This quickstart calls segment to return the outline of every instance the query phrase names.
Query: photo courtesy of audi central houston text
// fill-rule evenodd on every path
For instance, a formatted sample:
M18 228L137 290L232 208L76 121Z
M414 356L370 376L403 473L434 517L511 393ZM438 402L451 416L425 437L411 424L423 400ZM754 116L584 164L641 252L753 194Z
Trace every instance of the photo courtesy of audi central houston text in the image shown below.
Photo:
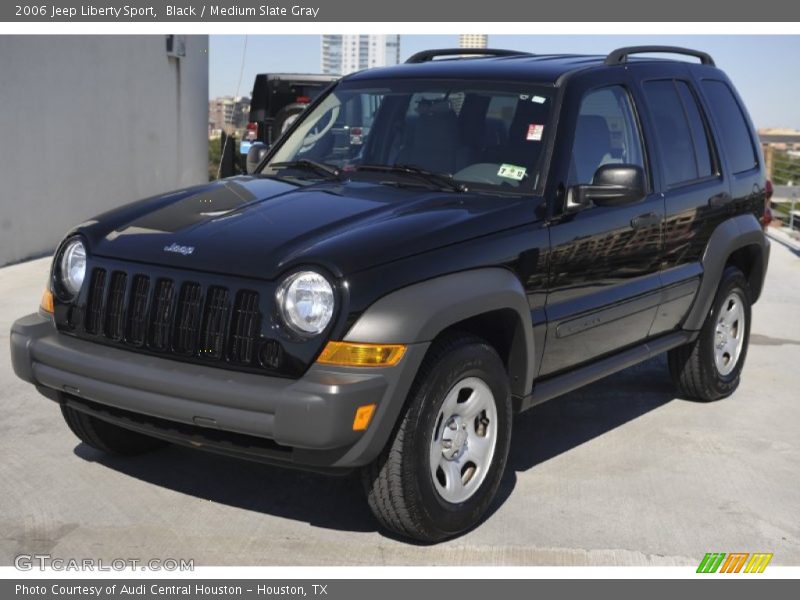
M41 552L61 558L155 558L209 565L338 564L678 565L715 573L727 552L755 553L751 571L800 562L796 474L800 464L797 396L798 320L800 137L799 83L766 81L800 51L798 36L606 35L308 35L0 36L0 173L5 190L0 198L0 325L7 336L2 367L1 563Z

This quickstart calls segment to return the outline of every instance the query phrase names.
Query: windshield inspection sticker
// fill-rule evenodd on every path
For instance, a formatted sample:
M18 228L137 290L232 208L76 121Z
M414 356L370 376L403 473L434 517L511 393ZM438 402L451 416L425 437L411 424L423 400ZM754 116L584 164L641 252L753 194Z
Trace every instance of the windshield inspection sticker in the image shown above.
M521 181L526 175L527 168L509 164L502 164L499 169L497 174L498 176L518 181Z
M540 141L543 136L544 124L530 124L527 131L526 140L529 141Z
M543 104L546 102L546 98L541 96L535 95L531 98L532 103L533 102L539 104Z

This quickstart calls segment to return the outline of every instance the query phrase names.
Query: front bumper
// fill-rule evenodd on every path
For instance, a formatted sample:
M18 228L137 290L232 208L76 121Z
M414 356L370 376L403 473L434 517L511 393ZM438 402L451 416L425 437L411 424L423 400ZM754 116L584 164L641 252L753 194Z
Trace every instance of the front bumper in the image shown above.
M59 333L50 319L37 313L16 320L10 334L12 365L18 377L35 385L47 396L117 424L169 439L222 452L234 441L236 447L257 446L265 440L272 440L277 449L262 460L323 468L350 468L367 464L380 452L390 433L428 344L411 345L399 365L385 368L336 368L313 365L301 379L290 380L183 363L100 345ZM357 406L374 402L379 406L366 433L351 430ZM175 423L175 427L164 427L164 423Z

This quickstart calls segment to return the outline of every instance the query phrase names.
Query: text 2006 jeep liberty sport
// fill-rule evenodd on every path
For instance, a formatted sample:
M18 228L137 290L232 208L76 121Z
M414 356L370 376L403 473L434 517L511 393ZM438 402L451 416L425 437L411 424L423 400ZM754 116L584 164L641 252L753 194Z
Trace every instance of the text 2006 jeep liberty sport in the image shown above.
M74 228L57 249L40 311L13 324L10 346L15 373L59 404L69 427L84 443L103 451L134 455L172 442L276 464L337 472L360 469L370 506L384 527L415 539L434 541L460 534L480 521L498 488L508 455L513 414L665 351L678 395L711 402L735 392L746 356L752 306L761 293L770 247L761 227L768 189L754 130L736 91L708 54L679 48L651 46L619 49L606 56L542 56L502 50L442 50L421 52L402 65L365 71L345 77L320 95L249 174L125 205ZM652 58L654 52L692 56L700 63Z

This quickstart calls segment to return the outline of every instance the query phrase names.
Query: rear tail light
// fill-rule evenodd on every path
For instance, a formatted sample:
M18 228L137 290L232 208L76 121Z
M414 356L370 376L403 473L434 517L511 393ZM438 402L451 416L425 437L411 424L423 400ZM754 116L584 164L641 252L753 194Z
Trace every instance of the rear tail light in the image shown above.
M766 229L770 224L773 218L770 204L774 191L773 185L770 180L767 180L765 186L765 197L763 213L761 220L762 227Z
M258 136L258 124L253 122L247 123L246 132L246 139L249 141L253 141L257 140Z
M296 98L296 102L302 104L309 104L311 101L311 97L307 96L299 96Z

